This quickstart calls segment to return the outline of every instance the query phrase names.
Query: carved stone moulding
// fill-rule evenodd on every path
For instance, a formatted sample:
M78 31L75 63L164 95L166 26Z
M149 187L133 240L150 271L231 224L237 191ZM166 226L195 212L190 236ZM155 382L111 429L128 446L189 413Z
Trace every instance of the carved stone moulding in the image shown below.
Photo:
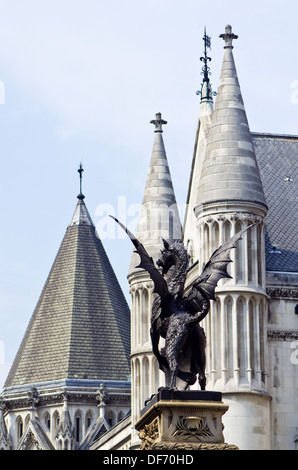
M100 401L98 397L98 392L90 393L76 393L68 392L67 395L67 399L69 404L76 403L82 403L97 406ZM53 405L62 405L64 400L64 394L62 391L61 393L42 395L43 394L38 395L38 403L36 403L36 407L40 408L44 406ZM11 411L15 409L24 409L28 408L30 400L25 396L15 397L11 397L8 395L4 397L4 404L6 408ZM129 406L130 402L130 394L120 394L106 393L105 404L116 405Z
M198 220L198 225L203 225L207 224L211 225L216 222L218 223L227 221L234 222L240 221L241 222L248 225L253 224L258 224L263 225L264 223L263 218L258 215L253 214L249 213L240 213L232 212L227 214L220 213L216 213L203 216Z
M19 448L19 450L29 450L31 449L42 450L42 449L39 443L35 437L32 431L30 430L26 435L24 439Z
M244 214L244 221L245 219L245 213L250 221L252 216L257 217L264 218L267 212L267 207L260 203L249 200L232 199L230 200L222 200L212 201L201 204L196 205L194 208L194 212L197 218L204 216L212 216L217 218L220 213L224 214L227 218L230 217L235 217L234 220L237 220L238 216L242 213Z
M224 443L222 418L223 414L228 410L228 406L221 401L221 394L217 392L206 392L186 391L182 396L181 392L170 392L172 397L165 399L166 397L159 394L155 398L150 407L150 402L143 411L142 416L136 424L136 428L139 432L139 436L141 440L141 450L175 449L188 450L228 450L237 449L237 446L231 445ZM195 399L197 395L201 399Z
M298 290L297 288L283 287L267 287L266 292L269 297L273 299L279 299L283 298L290 299L298 299Z
M151 450L180 450L184 451L205 450L240 450L236 445L225 443L220 444L216 443L189 443L183 442L185 443L179 442L173 442L158 442L154 444L151 448Z

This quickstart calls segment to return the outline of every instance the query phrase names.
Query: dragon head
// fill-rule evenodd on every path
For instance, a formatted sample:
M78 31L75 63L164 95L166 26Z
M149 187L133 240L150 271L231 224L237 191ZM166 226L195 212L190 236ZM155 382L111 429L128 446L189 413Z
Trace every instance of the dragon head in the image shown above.
M176 267L180 266L185 270L187 269L189 260L189 256L181 240L176 241L170 245L167 241L163 239L164 249L161 250L161 256L156 263L158 267L162 268L162 274L165 275L169 272L170 268L174 266Z

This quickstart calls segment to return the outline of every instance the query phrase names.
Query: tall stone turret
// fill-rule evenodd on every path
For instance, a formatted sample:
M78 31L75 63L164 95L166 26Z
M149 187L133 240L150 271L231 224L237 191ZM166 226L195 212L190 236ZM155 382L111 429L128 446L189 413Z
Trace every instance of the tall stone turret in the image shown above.
M220 37L225 41L224 56L216 101L207 135L205 153L196 157L201 159L200 173L197 187L192 186L193 195L196 199L194 210L196 221L195 235L200 251L197 255L198 264L194 266L189 275L189 282L201 271L203 262L207 262L213 251L235 233L248 226L254 224L238 243L237 249L233 251L233 262L230 266L231 280L221 280L216 291L216 302L212 302L210 313L202 323L207 335L207 388L223 392L223 398L230 408L224 419L226 441L235 443L242 449L270 448L270 399L267 389L267 344L266 333L267 311L267 299L265 289L265 269L264 224L267 208L260 176L233 57L233 40L238 37L232 33L232 28L228 25L224 33Z
M156 119L150 122L155 125L155 137L139 220L136 236L155 261L160 257L160 250L162 246L162 238L171 242L175 239L181 238L181 224L168 163L162 135L162 126L166 124L160 113L156 113ZM152 350L150 335L150 324L152 304L154 299L153 284L148 273L142 269L135 268L140 263L139 255L133 252L128 276L131 298L131 350L132 396L131 400L132 428L140 416L140 411L143 407L146 400L156 393L159 386L163 384L163 374L159 372L158 364ZM140 442L135 431L132 431L132 448L140 446Z

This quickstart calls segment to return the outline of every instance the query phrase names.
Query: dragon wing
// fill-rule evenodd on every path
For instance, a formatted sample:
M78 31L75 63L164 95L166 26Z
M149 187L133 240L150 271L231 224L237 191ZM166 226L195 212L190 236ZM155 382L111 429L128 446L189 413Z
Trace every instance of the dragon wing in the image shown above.
M166 299L169 295L169 293L166 281L160 272L154 264L152 257L151 258L144 247L137 239L119 220L114 217L110 215L110 217L116 221L128 235L136 249L135 252L139 254L140 258L140 264L135 268L141 268L146 270L149 274L154 284L154 292L160 295L161 299Z
M241 239L244 232L245 232L255 224L253 224L237 233L215 251L214 252L207 263L203 267L201 274L194 283L190 292L185 299L188 309L193 312L202 306L202 301L208 299L215 300L215 289L220 279L225 278L233 278L227 271L228 266L232 261L229 255L232 248L236 248L236 242Z

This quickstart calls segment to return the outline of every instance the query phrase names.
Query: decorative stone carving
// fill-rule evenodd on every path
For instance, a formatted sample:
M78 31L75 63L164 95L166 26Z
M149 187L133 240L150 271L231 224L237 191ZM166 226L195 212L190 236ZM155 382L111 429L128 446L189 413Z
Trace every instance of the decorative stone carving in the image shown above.
M184 451L203 450L240 450L236 445L232 445L227 443L218 444L208 443L201 443L203 442L197 443L184 442L182 443L170 442L164 443L166 442L157 442L150 448L153 450L180 450Z
M34 387L32 387L30 392L28 392L28 397L29 397L27 401L27 405L32 408L35 409L38 405L40 401L39 394L36 388Z
M266 290L267 295L272 298L288 298L297 299L298 297L298 289L294 288L287 288L289 287L284 288L268 287Z
M19 449L20 450L29 450L33 448L37 450L42 450L42 449L39 443L35 437L33 432L30 430L29 430L24 439Z
M107 404L108 403L110 398L108 394L105 389L104 385L102 383L99 388L98 393L96 397L99 403L99 405Z
M199 441L203 438L205 438L212 435L205 418L193 416L189 417L183 417L178 421L176 426L176 430L172 436L181 436L185 441L194 437L198 439Z
M140 450L149 450L159 436L158 427L158 421L156 418L151 424L145 425L143 429L139 432L139 436L142 442L141 445Z

